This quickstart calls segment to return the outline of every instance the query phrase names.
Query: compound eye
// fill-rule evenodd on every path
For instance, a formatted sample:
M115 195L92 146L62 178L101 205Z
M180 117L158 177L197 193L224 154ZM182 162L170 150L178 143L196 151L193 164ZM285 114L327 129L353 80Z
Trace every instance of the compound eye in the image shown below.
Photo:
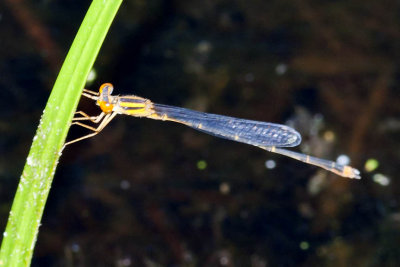
M108 113L112 112L114 105L108 102L103 101L99 101L99 105L101 109L104 113Z
M102 84L99 90L101 96L107 96L111 95L111 94L113 91L113 85L110 83L106 83Z

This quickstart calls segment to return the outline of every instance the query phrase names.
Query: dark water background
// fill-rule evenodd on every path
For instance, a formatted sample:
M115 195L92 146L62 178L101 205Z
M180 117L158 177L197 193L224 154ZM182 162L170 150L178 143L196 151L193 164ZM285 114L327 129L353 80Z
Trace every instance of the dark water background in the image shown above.
M315 1L303 0L287 1L237 0L191 1L131 0L123 3L95 64L96 78L86 86L95 91L102 82L113 82L116 94L136 94L157 102L243 118L290 124L303 134L303 144L297 150L332 160L343 154L351 157L351 165L361 170L363 179L359 181L345 179L308 165L246 145L220 139L171 123L119 116L99 135L68 147L61 158L47 204L33 258L34 266L400 266L399 157L400 108L399 69L400 39L400 4L396 1ZM34 133L59 69L89 5L89 1L6 1L0 2L0 132L0 227L4 229L8 214ZM78 108L92 114L100 112L90 100L82 100ZM73 126L68 139L73 139L88 132ZM380 164L377 168L365 169L366 163L374 159ZM265 167L269 159L277 164L272 170Z

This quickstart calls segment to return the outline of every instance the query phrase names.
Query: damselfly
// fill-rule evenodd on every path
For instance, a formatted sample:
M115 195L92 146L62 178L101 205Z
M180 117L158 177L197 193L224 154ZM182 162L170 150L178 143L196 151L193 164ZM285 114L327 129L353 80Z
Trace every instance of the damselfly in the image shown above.
M314 157L304 154L280 148L297 146L301 141L301 135L295 130L285 125L241 119L232 117L206 113L178 107L158 104L154 103L147 99L133 95L126 95L120 96L111 94L113 90L113 85L109 83L105 83L100 87L99 92L96 92L85 89L82 95L91 99L95 100L97 105L101 108L102 112L97 116L90 116L81 111L76 112L79 116L74 118L72 123L86 128L92 131L92 133L73 140L66 143L68 145L81 140L92 137L102 131L109 122L118 114L123 114L138 117L144 117L158 120L171 121L183 124L200 131L219 137L256 146L268 151L280 154L313 165L318 166L341 176L351 178L360 179L360 172L356 169L346 165L342 165L331 161ZM96 128L81 122L87 120L91 121L99 125Z

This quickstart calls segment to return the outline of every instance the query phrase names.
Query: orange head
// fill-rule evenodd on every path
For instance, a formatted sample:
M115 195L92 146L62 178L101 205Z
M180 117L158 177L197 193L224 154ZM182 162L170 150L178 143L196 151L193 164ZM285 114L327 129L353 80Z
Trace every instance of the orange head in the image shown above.
M110 97L113 90L113 85L110 83L106 83L102 84L99 90L99 97L97 101L97 103L100 107L101 109L104 113L108 113L112 112L114 106L111 102L111 98Z

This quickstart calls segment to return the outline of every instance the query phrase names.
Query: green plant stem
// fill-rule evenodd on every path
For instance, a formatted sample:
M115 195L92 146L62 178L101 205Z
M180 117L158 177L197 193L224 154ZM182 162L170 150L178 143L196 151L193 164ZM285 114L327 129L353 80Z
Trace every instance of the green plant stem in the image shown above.
M56 81L44 111L23 170L3 238L0 251L0 266L29 266L37 237L38 230L55 171L72 118L80 97L82 89L110 26L122 1L123 0L94 0L91 5L77 34Z

